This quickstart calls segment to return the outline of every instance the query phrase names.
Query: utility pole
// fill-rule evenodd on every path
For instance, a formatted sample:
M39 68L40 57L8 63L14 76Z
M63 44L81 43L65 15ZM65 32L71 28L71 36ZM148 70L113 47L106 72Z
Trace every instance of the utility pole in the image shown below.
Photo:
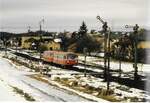
M85 68L84 73L84 77L86 77L86 60L87 52L87 48L85 48L83 49L84 55L84 70Z
M103 27L104 39L104 78L106 82L107 80L107 93L109 91L110 79L110 71L109 73L110 69L109 71L110 67L110 35L111 33L110 28L108 28L107 22L105 22L99 17L101 16L97 16L97 19L103 24L102 29Z
M5 56L7 56L7 42L6 38L4 38L4 42L5 50Z
M139 78L138 77L138 73L137 60L137 38L138 34L137 36L138 32L139 26L136 24L133 29L134 31L135 39L134 46L135 50L134 57L134 65L135 71L134 76L134 80L138 80Z
M18 45L17 36L15 39L15 48L16 46L15 50L16 48L16 52L17 54L17 51L18 47L17 49ZM16 59L17 59L17 55L16 54Z
M39 22L40 32L40 46L39 46L40 58L41 60L42 54L41 48L42 40L42 23L44 23L44 19L43 19Z
M134 62L133 66L135 70L134 75L134 79L135 81L139 80L138 73L137 60L138 59L137 56L137 45L138 39L137 41L138 31L139 27L138 24L135 24L135 26L132 26L126 25L125 28L133 28L134 38Z
M107 90L109 90L110 80L110 55L111 57L110 48L110 38L111 32L109 27L108 36L108 44L107 48L108 46L107 57L108 61L107 72L106 71L107 75Z
M118 53L119 65L119 71L118 80L121 76L121 63L123 55L122 44L122 38L123 40L122 36L119 41L120 45L117 46L119 46L118 49Z
M32 32L31 31L31 26L28 26L28 33Z
M119 50L119 54L118 52L119 56L119 76L118 76L120 79L121 75L121 66L122 54L122 48L120 46Z
M107 72L106 68L107 70L107 31L108 25L107 27L107 22L105 22L99 17L101 16L97 16L97 19L104 25L102 27L104 35L104 75L103 76L106 82L107 78L107 73L105 72Z

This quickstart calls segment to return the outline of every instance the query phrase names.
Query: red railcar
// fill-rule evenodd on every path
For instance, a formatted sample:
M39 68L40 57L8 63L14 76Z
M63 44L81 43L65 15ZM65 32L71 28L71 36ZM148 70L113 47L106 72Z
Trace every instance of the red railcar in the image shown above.
M78 56L74 53L68 52L54 51L45 51L43 54L43 59L48 62L50 62L64 66L72 66L78 64Z
M44 61L51 62L53 62L54 55L54 51L45 51L42 56Z

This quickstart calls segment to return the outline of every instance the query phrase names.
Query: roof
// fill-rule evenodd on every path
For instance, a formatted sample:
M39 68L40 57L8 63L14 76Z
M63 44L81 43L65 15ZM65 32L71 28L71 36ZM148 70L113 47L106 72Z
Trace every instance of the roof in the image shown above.
M47 52L53 52L63 54L68 54L69 53L74 54L76 53L70 52L58 51L52 51L48 50L50 51L44 51Z
M146 49L150 49L150 41L143 41L138 44L138 48Z
M54 42L61 42L63 41L59 38L55 39L54 38Z

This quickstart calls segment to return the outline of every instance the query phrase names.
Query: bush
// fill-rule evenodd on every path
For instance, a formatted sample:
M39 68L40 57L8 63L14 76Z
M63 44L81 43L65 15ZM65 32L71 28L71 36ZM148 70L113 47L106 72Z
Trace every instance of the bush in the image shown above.
M60 81L60 77L56 77L55 76L54 81Z
M48 50L48 47L45 45L41 45L40 48L41 53L42 52Z
M20 89L16 87L13 87L15 92L20 93L18 94L23 94L24 93L23 90Z
M68 78L62 78L63 81L68 81Z
M99 95L104 96L110 95L114 94L114 90L109 89L111 90L101 89Z
M26 100L31 101L35 101L35 99L27 93L23 92L24 91L16 87L11 86L13 87L12 88L14 89L14 91L21 95L23 95Z
M24 96L26 100L31 101L35 101L35 99L28 94L26 93L24 93Z
M76 87L77 85L78 87L78 82L76 81L70 81L69 85L72 86Z
M100 96L100 98L102 98L111 102L121 102L121 100L120 100L116 98L114 98L116 97L112 95L108 96L109 95L105 96Z
M133 97L129 100L132 102L138 102L139 98L138 100L138 97Z
M91 86L87 85L85 87L86 89L91 91L95 90L95 88Z

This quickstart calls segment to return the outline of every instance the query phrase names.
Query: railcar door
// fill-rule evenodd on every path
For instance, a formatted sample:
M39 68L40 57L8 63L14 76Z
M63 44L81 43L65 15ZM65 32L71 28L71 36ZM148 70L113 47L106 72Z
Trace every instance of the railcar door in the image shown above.
M53 63L57 63L58 61L58 54L55 52L54 54Z
M46 50L43 54L42 58L46 61L47 61L48 53Z
M49 52L48 58L49 62L53 62L54 54L53 52Z

